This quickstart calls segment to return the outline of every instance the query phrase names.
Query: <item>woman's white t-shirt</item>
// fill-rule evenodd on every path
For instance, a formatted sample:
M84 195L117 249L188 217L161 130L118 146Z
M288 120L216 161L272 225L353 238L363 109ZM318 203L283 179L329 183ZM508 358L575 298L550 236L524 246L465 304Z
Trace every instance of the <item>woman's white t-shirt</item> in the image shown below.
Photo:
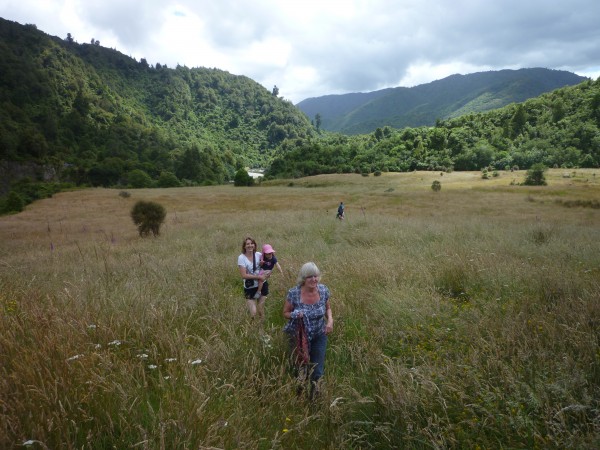
M247 273L253 275L258 275L260 271L260 261L262 257L262 252L255 252L255 270L253 270L253 264L251 260L243 253L239 255L238 260L238 266L242 266L246 268ZM254 280L253 279L254 283L253 287L258 286L258 280ZM242 279L243 284L244 283L245 279Z

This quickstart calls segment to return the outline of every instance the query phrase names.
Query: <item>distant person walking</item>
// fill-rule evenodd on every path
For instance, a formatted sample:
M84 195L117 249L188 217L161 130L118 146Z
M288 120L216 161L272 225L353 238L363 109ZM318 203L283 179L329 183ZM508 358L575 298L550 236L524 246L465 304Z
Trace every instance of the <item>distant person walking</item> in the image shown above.
M320 284L320 271L314 262L307 262L301 267L297 280L297 285L289 290L284 304L283 315L288 321L284 328L290 339L291 357L298 380L302 383L310 379L310 397L313 398L318 392L318 382L323 375L328 336L333 330L333 320L330 302L330 292L326 285Z
M259 318L264 317L264 304L269 292L269 286L267 280L271 273L260 274L260 263L262 258L262 254L256 251L257 245L255 240L251 237L246 237L242 244L242 252L238 257L238 266L243 282L244 294L250 315L254 317L258 314ZM258 284L259 280L264 282L259 290ZM258 292L259 295L255 297Z
M339 206L338 207L336 218L337 218L340 220L344 220L345 216L345 207L343 202L340 202Z
M275 251L270 244L264 244L262 248L262 257L260 261L260 266L259 275L265 276L266 275L270 276L276 266L279 271L283 276L283 271L275 255ZM254 297L255 299L259 298L261 294L264 281L259 278L257 291Z

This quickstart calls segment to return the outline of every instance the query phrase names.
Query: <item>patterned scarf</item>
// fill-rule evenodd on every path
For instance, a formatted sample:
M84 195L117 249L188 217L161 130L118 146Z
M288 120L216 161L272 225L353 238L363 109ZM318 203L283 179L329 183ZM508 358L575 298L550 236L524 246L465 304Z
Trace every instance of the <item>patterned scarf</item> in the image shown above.
M295 320L297 321L296 328L295 338L294 359L297 366L304 366L308 365L310 360L309 351L309 342L307 328L305 324L305 320L300 318Z

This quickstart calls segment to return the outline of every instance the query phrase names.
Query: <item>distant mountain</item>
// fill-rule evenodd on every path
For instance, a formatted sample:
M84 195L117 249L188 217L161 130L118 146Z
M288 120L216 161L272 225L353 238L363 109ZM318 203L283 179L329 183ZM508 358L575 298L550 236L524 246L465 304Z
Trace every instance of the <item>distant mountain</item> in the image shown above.
M465 75L453 75L440 80L410 88L400 87L365 93L338 94L306 99L296 105L312 120L320 113L322 129L351 135L370 133L380 127L389 126L395 128L433 126L438 119L442 120L460 116L469 113L483 112L502 107L511 103L521 102L562 87L579 84L587 78L569 72L539 68L482 72Z

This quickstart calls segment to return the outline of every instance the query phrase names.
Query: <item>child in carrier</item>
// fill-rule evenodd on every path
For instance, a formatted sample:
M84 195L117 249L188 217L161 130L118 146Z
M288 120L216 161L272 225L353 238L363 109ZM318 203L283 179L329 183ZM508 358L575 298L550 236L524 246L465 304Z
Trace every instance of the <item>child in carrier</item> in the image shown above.
M283 271L275 255L275 251L270 244L264 244L262 248L262 254L260 262L260 270L259 275L270 275L273 269L277 267L280 273L283 274ZM254 298L258 299L260 295L264 281L258 279L258 288Z

